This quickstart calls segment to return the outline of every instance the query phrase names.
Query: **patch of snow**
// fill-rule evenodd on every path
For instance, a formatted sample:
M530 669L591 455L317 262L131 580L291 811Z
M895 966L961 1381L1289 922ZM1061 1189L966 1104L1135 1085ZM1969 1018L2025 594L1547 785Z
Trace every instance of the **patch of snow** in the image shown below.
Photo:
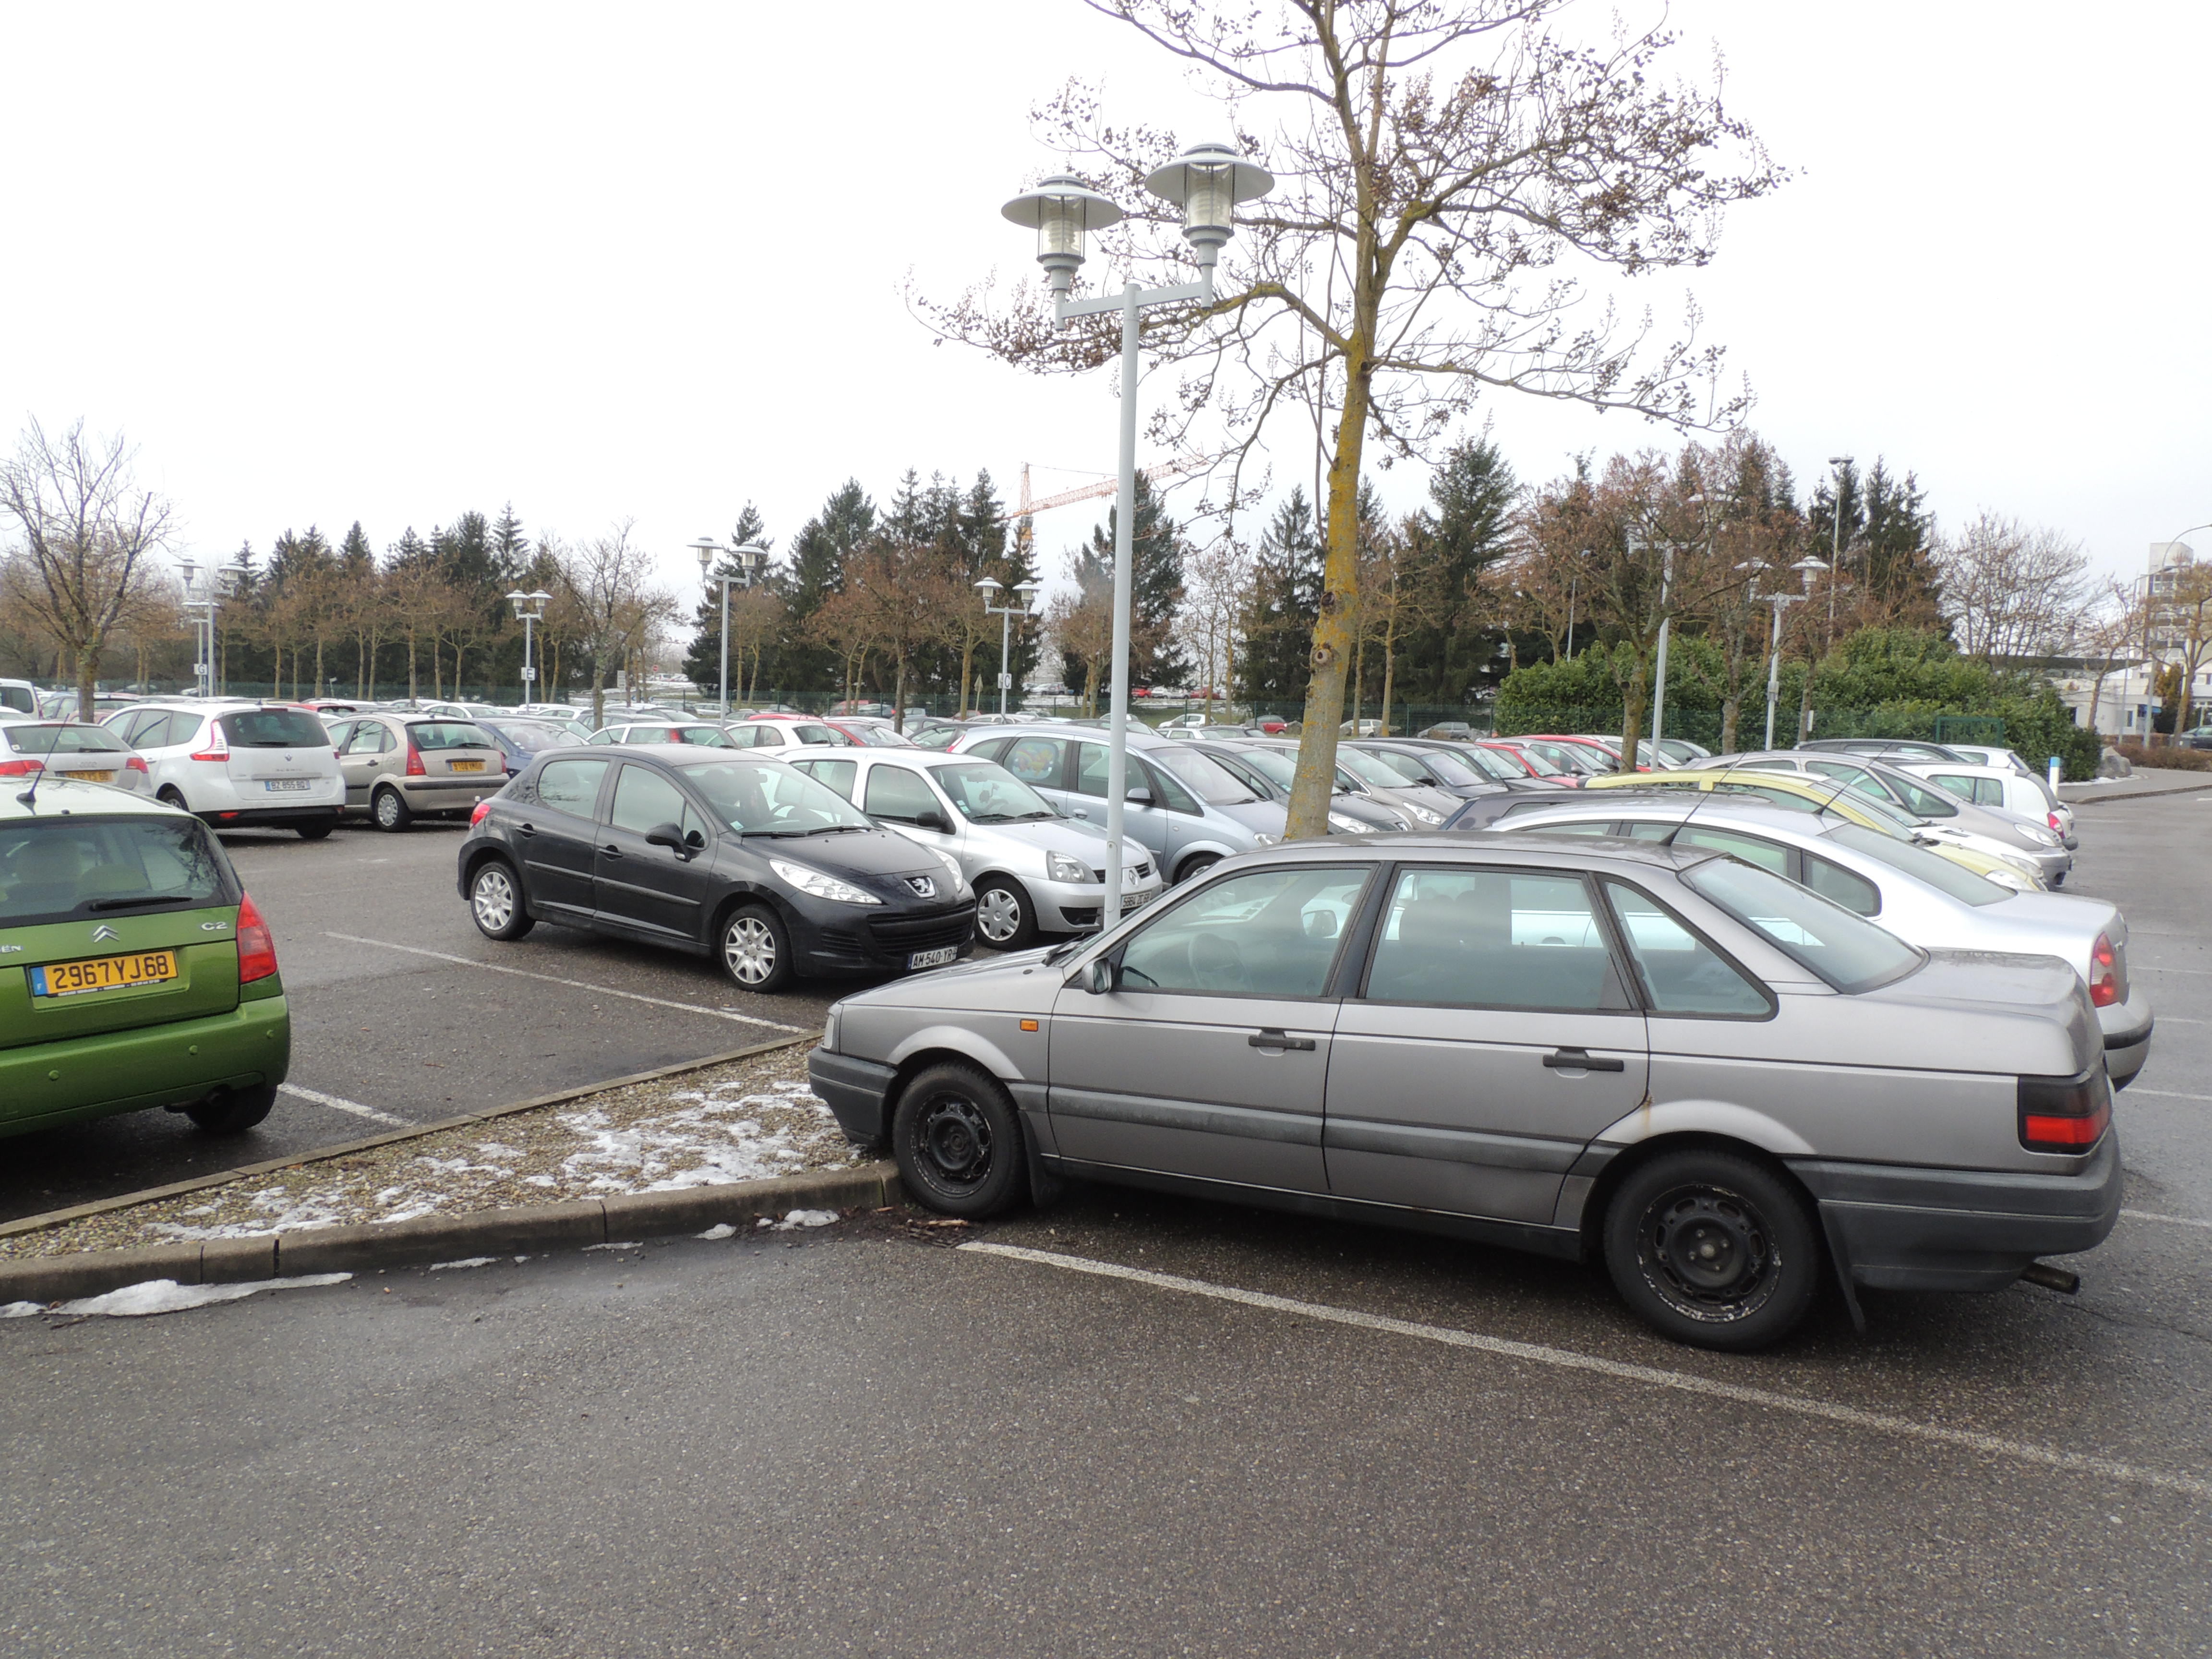
M428 1271L434 1272L454 1269L465 1269L479 1267L491 1264L497 1259L491 1256L474 1256L430 1264Z
M793 1209L779 1222L766 1217L759 1218L758 1226L781 1231L794 1231L799 1228L813 1228L834 1224L841 1218L839 1212L830 1210Z
M92 1297L63 1303L52 1311L71 1316L140 1316L161 1314L246 1297L264 1291L325 1286L349 1280L353 1275L342 1272L222 1285L183 1285L172 1279L162 1279L146 1281Z
M44 1311L44 1304L29 1301L17 1301L0 1305L0 1318L14 1318L27 1317Z
M615 1251L641 1249L642 1241L599 1243L583 1247L586 1251Z
M737 1229L731 1224L717 1224L696 1237L704 1240L714 1241L725 1240L735 1235Z

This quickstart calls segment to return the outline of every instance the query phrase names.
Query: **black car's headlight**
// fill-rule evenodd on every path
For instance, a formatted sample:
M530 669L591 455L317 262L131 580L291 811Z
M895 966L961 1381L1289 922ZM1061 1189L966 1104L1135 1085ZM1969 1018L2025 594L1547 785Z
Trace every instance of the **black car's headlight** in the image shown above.
M862 905L879 905L884 901L852 884L813 868L778 859L769 860L773 872L799 891L825 900Z

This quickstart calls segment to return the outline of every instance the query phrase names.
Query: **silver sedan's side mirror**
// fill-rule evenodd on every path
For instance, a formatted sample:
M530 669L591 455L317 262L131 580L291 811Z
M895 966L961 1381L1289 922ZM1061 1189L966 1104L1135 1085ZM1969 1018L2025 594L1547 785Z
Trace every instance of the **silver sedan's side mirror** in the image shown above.
M1115 963L1108 957L1091 961L1086 970L1085 988L1090 994L1099 995L1109 994L1115 989L1118 975Z

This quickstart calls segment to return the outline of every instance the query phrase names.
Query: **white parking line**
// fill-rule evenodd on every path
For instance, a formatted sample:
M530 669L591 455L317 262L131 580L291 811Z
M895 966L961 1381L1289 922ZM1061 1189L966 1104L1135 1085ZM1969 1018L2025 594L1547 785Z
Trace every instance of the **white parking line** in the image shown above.
M1500 1357L1771 1409L2071 1472L2212 1499L2212 1481L1965 1430L1952 1429L1838 1404L1722 1382L1688 1374L1309 1302L1052 1252L979 1241L958 1246L962 1251L995 1255L1308 1318L1484 1352Z
M2124 1208L2118 1212L2123 1218L2151 1221L2195 1228L2212 1230L2212 1220L2193 1218Z
M2186 975L2195 976L2212 976L2212 969L2191 969L2149 963L2131 960L2130 969L2164 973Z
M2127 1096L2134 1096L2177 1099L2212 1103L2212 1096L2131 1086L2124 1093Z
M280 1092L390 1127L412 1127L410 1121L356 1102L288 1083L278 1085Z
M553 976L491 963L436 951L328 931L325 936L344 942L362 944L453 963L483 971L503 974L732 1021L755 1024L795 1035L809 1035L817 1028L787 1024L753 1016L617 989L599 984Z

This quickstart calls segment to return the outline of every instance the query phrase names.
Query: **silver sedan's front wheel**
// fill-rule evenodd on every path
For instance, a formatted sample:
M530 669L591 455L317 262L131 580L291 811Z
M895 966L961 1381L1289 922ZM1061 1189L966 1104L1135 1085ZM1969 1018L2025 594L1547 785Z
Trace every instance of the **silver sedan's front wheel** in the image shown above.
M719 958L726 975L740 989L765 994L783 988L793 975L793 954L788 932L780 917L765 907L754 905L735 911L723 924L719 942Z

